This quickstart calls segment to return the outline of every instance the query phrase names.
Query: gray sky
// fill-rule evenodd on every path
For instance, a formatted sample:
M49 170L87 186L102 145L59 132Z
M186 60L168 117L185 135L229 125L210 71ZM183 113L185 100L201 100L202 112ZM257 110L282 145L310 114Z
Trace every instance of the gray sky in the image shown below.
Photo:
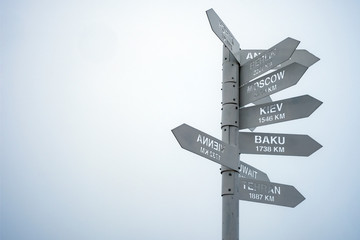
M309 118L260 127L256 131L282 133L307 134L324 146L309 157L241 155L241 160L267 173L272 181L295 186L307 199L295 208L290 208L240 201L240 239L314 240L359 239L360 231L358 227L360 191L358 150L360 83L357 76L360 35L360 4L356 1L261 1L257 0L217 1L73 1L4 0L0 2L0 110L1 206L0 225L1 239L37 239L152 239L160 240L207 239L212 240L221 239L221 177L218 164L181 149L170 130L181 124L186 123L217 138L221 138L221 114L222 44L211 29L204 11L213 8L231 31L243 49L259 48L267 49L289 36L301 41L298 49L306 49L321 59L306 72L297 85L273 95L273 100L278 100L308 94L324 102Z

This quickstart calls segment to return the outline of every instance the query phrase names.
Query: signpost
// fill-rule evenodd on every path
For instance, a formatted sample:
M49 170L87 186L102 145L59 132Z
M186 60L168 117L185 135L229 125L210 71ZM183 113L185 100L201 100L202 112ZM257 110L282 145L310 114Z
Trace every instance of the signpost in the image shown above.
M247 83L256 77L261 75L261 74L274 68L278 65L289 59L299 44L300 42L294 39L290 38L286 38L286 39L277 44L268 50L263 52L258 56L242 65L240 71L240 87Z
M303 118L310 116L322 103L322 102L308 95L303 95L303 96L291 98L283 100L273 102L240 109L239 114L239 129L243 129L255 127L277 123L296 119Z
M239 200L243 200L280 206L295 207L306 198L293 186L271 182L265 173L239 159L240 153L249 154L283 155L292 156L308 156L323 147L307 135L271 133L239 132L239 129L254 129L255 127L308 117L323 103L319 100L307 95L271 102L270 95L274 93L295 85L300 79L309 67L320 59L305 50L295 50L300 42L289 37L267 50L240 50L240 44L212 8L206 12L210 24L213 31L223 44L223 56L222 63L223 67L222 90L222 120L221 124L222 140L217 139L188 125L183 124L171 130L182 148L215 162L221 165L222 185L221 193L222 199L222 240L239 240ZM255 106L243 107L253 102ZM276 70L266 74L271 69Z
M307 69L308 68L296 63L292 63L292 64L259 78L246 84L240 88L240 106L243 106L249 103L252 103L258 100L275 93L290 87L296 84L300 79Z
M239 145L240 153L253 154L277 155L300 156L309 156L316 151L322 147L320 144L307 135L286 134L270 133L261 133L239 132Z
M295 187L287 185L277 183L261 181L256 180L240 179L240 183L238 195L239 200L242 200L255 202L276 205L290 207L295 207L305 199L305 198Z

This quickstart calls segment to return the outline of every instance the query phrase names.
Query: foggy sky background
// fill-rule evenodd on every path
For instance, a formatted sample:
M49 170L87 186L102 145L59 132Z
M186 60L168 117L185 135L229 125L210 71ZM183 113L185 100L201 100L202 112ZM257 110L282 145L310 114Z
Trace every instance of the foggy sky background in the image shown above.
M221 175L217 164L182 149L170 131L181 124L186 123L217 138L221 138L220 122L221 116L222 43L211 30L205 11L213 8L231 31L243 49L267 49L286 38L291 37L301 41L298 49L306 49L321 59L306 72L297 85L273 95L273 101L308 94L324 102L309 118L260 127L255 131L281 133L307 134L324 146L309 157L240 155L241 160L267 173L271 181L295 186L307 199L295 208L290 208L240 201L240 239L314 240L323 239L359 239L360 196L358 174L360 167L358 154L360 82L358 78L358 59L360 36L360 4L356 1L262 1L258 0L216 1L70 1L2 0L0 4L0 125L1 192L0 235L2 240L55 239L173 239L221 239Z

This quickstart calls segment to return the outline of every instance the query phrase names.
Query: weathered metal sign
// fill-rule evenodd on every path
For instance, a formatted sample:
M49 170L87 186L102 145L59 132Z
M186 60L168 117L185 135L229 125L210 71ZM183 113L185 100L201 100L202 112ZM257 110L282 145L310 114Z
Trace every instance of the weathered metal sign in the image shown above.
M206 11L206 13L212 30L230 51L234 56L236 60L240 63L240 45L233 35L216 13L213 9L210 9Z
M215 138L186 124L183 124L172 130L172 132L182 148L220 164L232 169L238 170L239 160L239 151L237 147L233 146Z
M285 67L283 66L289 65L294 62L296 62L306 67L309 67L316 63L316 62L320 60L320 59L311 53L306 50L302 49L296 49L292 55L290 59L277 66L276 68ZM250 49L246 50L242 49L241 51L240 49L240 55L241 63L242 65L249 61L253 59L265 51L267 50L262 49Z
M266 173L263 172L244 162L240 161L240 164L238 172L239 172L239 177L242 178L252 179L264 181L270 181Z
M240 69L240 86L244 85L253 79L270 70L274 68L278 65L289 59L295 50L298 45L299 45L300 41L290 38L286 38L286 39L277 44L268 50L262 53L251 60L242 65Z
M300 79L308 68L297 63L292 63L292 64L259 78L244 85L240 89L240 106L243 106L247 104L252 103L260 99L295 85Z
M293 186L276 183L263 181L245 179L243 178L239 178L239 191L237 194L239 200L242 200L255 202L276 205L290 207L295 207L306 198Z
M309 156L323 146L307 135L293 134L264 133L239 132L239 145L240 153L253 154L277 155L300 156Z
M308 95L301 96L278 101L258 105L250 107L242 108L239 111L239 129L251 128L259 126L267 125L306 117L310 116L322 103L322 102Z

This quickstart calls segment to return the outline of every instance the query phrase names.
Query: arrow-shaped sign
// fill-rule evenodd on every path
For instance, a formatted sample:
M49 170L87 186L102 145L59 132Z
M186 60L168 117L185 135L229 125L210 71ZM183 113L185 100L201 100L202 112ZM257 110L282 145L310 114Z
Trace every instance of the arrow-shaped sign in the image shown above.
M261 133L239 132L239 145L240 153L253 154L278 155L301 156L308 156L310 155L322 147L323 146L307 135L286 134L270 133Z
M296 49L289 60L281 64L276 67L277 68L283 67L290 64L294 62L296 62L306 67L309 67L316 63L316 62L320 60L320 59L311 53L306 50L302 49ZM256 57L262 53L267 50L254 49L250 49L246 50L242 49L240 52L241 65L242 65Z
M300 42L294 39L290 38L286 38L286 39L277 44L268 50L262 53L253 59L247 62L241 66L240 71L240 86L242 86L250 81L256 77L259 76L269 70L273 69L278 65L289 59L293 53Z
M269 204L290 207L295 207L306 198L293 186L276 183L263 181L243 179L244 178L239 178L239 191L237 195L240 201L241 200L256 202Z
M240 88L240 106L243 106L275 93L290 87L296 84L307 70L307 68L297 63L292 63L292 64L257 79L246 84Z
M308 95L301 96L263 104L239 109L239 129L251 128L255 127L260 126L282 122L296 119L303 118L310 116L322 103L322 102Z
M239 173L239 177L242 178L252 179L257 180L265 181L269 182L270 181L266 173L263 172L244 162L240 161Z
M233 35L216 13L213 9L210 9L206 11L206 12L209 22L213 31L224 44L230 51L234 56L236 60L240 63L240 45Z
M172 130L175 137L179 143L181 147L189 151L204 157L210 160L235 170L238 170L239 160L239 151L237 147L233 146L215 138L186 124L183 124Z

